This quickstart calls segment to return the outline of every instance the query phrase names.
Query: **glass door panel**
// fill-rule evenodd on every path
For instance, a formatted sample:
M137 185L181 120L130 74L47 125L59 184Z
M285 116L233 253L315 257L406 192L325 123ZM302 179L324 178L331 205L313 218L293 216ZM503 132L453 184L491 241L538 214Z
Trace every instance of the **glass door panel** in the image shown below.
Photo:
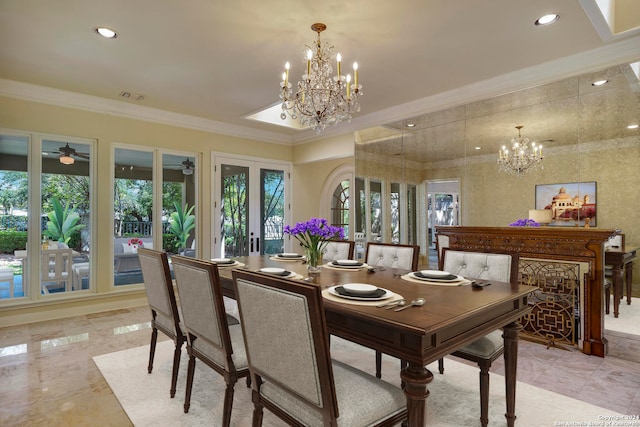
M249 181L249 167L226 164L221 164L221 173L220 186L221 184L220 215L221 219L220 240L220 257L230 257L245 256L249 255L249 235L247 237L249 213L249 200L247 196Z
M417 233L417 190L416 186L411 184L407 186L407 223L407 239L408 237L407 243L415 245L418 244Z
M391 203L391 242L396 244L400 243L400 235L401 231L400 228L401 224L400 217L400 202L401 204L400 195L400 183L391 183L390 201Z
M428 227L430 231L430 245L432 248L435 244L436 238L435 239L436 227L439 225L458 225L458 193L430 193L428 196Z
M260 233L262 245L259 249L260 254L276 254L284 251L284 237L283 233L285 205L285 180L284 171L280 170L261 169L260 168L261 202L261 207Z
M382 222L383 222L382 211L382 184L378 181L370 181L370 189L369 196L370 204L371 226L370 241L382 241L383 237Z
M213 229L218 231L214 237L214 257L231 257L279 253L284 251L288 243L283 237L283 227L287 222L289 213L286 208L288 167L240 159L217 158L216 163L216 178L219 183L219 192L214 198L217 202Z

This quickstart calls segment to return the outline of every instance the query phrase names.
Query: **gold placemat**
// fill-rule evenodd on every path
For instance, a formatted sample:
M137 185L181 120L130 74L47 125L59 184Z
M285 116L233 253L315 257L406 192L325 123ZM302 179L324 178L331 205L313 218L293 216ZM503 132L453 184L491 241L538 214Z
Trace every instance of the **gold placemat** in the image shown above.
M376 306L381 304L398 300L403 298L402 296L391 291L387 290L387 292L391 292L392 296L383 300L367 301L347 299L348 298L342 298L329 293L328 289L324 289L322 292L323 297L330 301L349 304L369 306Z
M456 282L445 282L433 281L417 279L407 274L401 276L401 279L411 282L416 283L431 285L444 286L462 286L471 284L471 281L466 279Z
M332 263L327 263L322 265L323 268L326 268L334 270L343 271L358 271L369 268L369 266L365 263L361 266L357 268L347 267L337 267L330 264Z

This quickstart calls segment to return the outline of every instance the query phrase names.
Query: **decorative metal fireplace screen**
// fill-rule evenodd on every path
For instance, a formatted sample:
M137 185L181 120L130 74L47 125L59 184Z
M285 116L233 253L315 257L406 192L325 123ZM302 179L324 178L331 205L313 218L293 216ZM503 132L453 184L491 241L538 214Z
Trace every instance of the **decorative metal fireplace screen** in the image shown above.
M538 287L536 291L529 297L529 303L532 307L532 311L522 319L523 329L521 333L524 338L545 342L547 346L560 344L578 346L582 335L582 307L581 303L584 286L584 275L589 269L589 263L567 262L561 262L550 260L520 258L519 265L519 279L521 283Z

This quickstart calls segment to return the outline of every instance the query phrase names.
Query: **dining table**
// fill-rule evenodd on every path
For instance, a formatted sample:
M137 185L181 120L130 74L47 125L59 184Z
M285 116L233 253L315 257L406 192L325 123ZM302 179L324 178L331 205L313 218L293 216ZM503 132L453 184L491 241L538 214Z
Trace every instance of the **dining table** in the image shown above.
M611 270L613 293L614 317L619 317L619 305L624 296L623 282L625 286L627 298L627 304L631 304L633 264L637 257L637 253L640 248L636 246L624 245L621 247L607 247L604 252L605 256L605 264L611 266ZM624 275L624 283L623 280L623 273Z
M323 264L320 273L308 274L304 259L282 259L275 255L233 257L233 264L218 264L222 292L226 296L235 298L232 271L237 268L258 271L265 268L284 269L290 278L316 284L322 289L327 327L331 334L395 357L405 362L400 372L400 380L407 399L408 426L426 426L428 386L434 376L425 366L497 329L503 328L507 425L513 426L516 418L515 405L519 320L531 310L527 298L536 289L532 286L494 281L484 281L481 287L472 286L470 277L457 284L421 281L411 275L409 271L391 268L372 267L367 265L342 267L332 262ZM345 298L335 293L336 287L353 283L374 285L385 292L385 299ZM424 304L399 311L377 307L383 303L401 299L409 302L424 297ZM375 364L372 352L372 370Z

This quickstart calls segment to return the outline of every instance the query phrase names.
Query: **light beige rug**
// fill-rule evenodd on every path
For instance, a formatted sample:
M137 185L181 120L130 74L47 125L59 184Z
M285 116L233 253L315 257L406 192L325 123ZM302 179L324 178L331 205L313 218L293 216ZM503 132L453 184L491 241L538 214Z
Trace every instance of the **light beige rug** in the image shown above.
M154 370L152 374L147 374L148 346L140 347L94 357L95 362L134 425L139 426L220 426L225 382L212 370L201 363L197 363L190 413L184 415L183 408L187 363L186 350L183 351L176 397L172 400L169 395L173 346L173 342L165 341L157 345ZM435 377L429 388L431 394L428 400L428 426L480 426L479 413L478 369L447 359L445 375L439 375L436 364L429 366ZM619 415L605 409L519 382L517 388L516 426L597 425L607 417ZM374 352L332 336L331 345L333 357L370 372L374 371ZM490 412L489 426L505 426L504 377L491 373ZM251 414L250 391L243 380L236 384L231 426L251 426ZM399 383L399 361L385 356L383 360L383 380ZM283 426L282 422L265 410L264 426Z

